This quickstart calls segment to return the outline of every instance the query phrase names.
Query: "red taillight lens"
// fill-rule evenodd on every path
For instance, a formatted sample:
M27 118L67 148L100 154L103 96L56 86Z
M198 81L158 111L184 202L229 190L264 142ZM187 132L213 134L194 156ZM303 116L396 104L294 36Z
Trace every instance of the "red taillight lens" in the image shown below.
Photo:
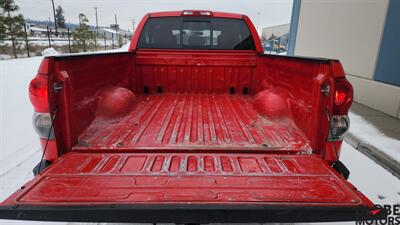
M346 93L340 90L336 90L338 91L335 91L335 104L336 106L340 106L343 105L346 99Z
M34 107L36 112L49 112L48 95L48 78L47 76L42 74L38 74L30 83L29 90L29 97L31 102Z
M353 99L353 89L350 83L345 79L340 79L335 82L334 103L334 115L346 115L352 103Z

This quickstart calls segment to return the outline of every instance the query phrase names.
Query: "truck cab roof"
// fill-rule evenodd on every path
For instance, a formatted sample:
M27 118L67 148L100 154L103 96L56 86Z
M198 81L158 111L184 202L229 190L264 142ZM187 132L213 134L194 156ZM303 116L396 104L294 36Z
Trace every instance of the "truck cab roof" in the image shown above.
M219 12L207 10L183 10L181 11L171 11L153 12L146 14L147 16L152 17L167 17L188 16L202 16L217 17L226 18L237 19L241 19L245 17L245 15L241 14L233 13Z

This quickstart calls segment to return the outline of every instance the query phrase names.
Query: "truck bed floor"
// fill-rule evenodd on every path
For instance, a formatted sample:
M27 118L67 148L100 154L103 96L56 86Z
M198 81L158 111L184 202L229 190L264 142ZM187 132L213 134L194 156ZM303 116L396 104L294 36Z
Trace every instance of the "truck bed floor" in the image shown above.
M162 148L173 149L244 149L299 150L309 150L308 141L302 132L289 120L273 121L259 114L253 107L253 96L235 95L171 94L163 95L148 95L138 96L138 101L127 116L121 119L110 120L96 119L82 134L75 149L93 149L99 148L134 149L158 149Z

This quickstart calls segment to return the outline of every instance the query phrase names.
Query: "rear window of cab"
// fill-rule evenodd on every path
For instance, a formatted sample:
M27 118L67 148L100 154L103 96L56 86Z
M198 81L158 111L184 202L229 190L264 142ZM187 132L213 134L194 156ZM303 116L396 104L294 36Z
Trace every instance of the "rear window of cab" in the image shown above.
M254 40L245 22L239 19L216 18L198 17L160 17L158 18L150 18L146 23L142 31L139 39L138 48L180 49L207 49L230 50L255 50Z

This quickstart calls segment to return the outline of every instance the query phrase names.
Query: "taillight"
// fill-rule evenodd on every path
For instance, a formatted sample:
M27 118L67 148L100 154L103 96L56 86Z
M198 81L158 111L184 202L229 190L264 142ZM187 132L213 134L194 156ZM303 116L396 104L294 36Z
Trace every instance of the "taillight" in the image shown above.
M330 121L329 136L328 141L339 141L343 140L344 134L348 131L350 123L347 114L353 100L353 90L351 84L344 78L340 78L335 81L334 90L334 99L333 114L332 116L328 115L330 117Z
M48 75L39 74L30 82L29 91L29 97L32 104L33 105L36 112L49 112L48 93Z
M334 103L333 115L346 115L352 103L353 99L353 89L350 83L345 79L340 79L335 82Z
M53 124L54 115L51 114L49 108L49 89L48 85L49 79L49 67L50 61L48 58L44 58L41 63L39 68L38 73L31 81L29 87L29 97L35 111L32 120L34 128L36 132L39 136L41 145L43 152L44 160L52 162L58 158L58 154L57 143L55 139L55 134Z
M52 119L49 113L39 113L35 112L33 116L33 125L35 130L41 139L49 139L54 140L55 138L54 131L52 128Z
M329 137L329 141L338 141L343 140L344 134L348 131L350 124L350 123L349 119L347 115L333 115L331 119L330 124Z

